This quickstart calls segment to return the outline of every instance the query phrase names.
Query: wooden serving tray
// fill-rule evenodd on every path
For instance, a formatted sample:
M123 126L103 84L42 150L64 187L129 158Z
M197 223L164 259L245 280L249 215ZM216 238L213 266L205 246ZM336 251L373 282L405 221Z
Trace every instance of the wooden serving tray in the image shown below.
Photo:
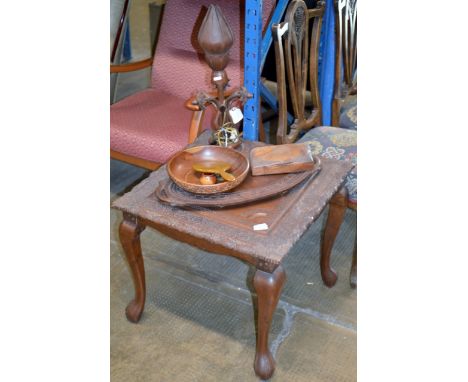
M315 167L311 170L297 173L256 176L248 175L242 184L233 190L221 193L208 195L199 195L188 192L179 187L168 178L163 179L159 184L154 194L159 200L172 206L185 207L197 207L222 208L242 205L274 197L284 193L303 182L309 181L317 175L321 169L321 163L319 157L314 157Z

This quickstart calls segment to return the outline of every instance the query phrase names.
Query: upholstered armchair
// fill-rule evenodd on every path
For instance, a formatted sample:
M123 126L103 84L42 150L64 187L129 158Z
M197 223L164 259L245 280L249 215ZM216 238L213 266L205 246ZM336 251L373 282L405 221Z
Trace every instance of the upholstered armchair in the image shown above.
M243 85L244 6L246 2L227 0L168 0L165 7L154 58L126 65L111 66L111 72L125 72L152 66L152 76L150 88L130 96L112 105L110 113L110 133L111 157L153 170L166 161L172 155L193 141L201 131L211 128L214 112L209 108L204 111L191 104L190 100L197 90L213 90L210 80L212 72L204 59L203 52L197 41L197 34L208 7L212 3L220 6L235 36L235 40L230 53L230 60L226 69L230 82L230 89ZM263 0L263 25L265 26L275 4L275 0Z

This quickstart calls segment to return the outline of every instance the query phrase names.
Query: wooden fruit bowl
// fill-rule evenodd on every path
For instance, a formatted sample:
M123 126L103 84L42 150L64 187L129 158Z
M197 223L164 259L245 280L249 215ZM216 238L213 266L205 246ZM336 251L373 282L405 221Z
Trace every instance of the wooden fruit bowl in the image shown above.
M185 190L193 193L202 194L213 194L227 191L233 189L244 181L249 172L249 161L244 155L239 152L232 149L218 146L200 146L187 149L176 154L167 162L167 172L172 181ZM204 185L200 183L200 178L201 174L193 170L193 164L202 162L204 163L215 162L223 162L228 163L232 166L228 172L234 176L236 180L230 181L225 181L220 183L209 185Z

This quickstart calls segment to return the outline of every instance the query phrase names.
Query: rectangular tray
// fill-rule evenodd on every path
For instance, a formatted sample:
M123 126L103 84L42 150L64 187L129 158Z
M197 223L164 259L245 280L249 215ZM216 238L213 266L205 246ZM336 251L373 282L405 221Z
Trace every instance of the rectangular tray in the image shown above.
M296 143L292 144L285 144L275 146L271 145L253 148L250 153L250 163L252 174L254 176L258 175L277 174L298 172L310 170L314 168L314 160L308 143Z

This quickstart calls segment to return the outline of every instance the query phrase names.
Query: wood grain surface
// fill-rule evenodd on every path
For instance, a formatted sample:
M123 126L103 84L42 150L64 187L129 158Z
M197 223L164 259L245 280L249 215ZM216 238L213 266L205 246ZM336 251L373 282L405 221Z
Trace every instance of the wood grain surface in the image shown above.
M219 210L207 209L183 209L162 203L153 195L160 182L167 177L165 166L154 172L131 191L115 201L113 207L138 217L142 224L152 227L172 237L211 252L233 256L246 261L267 272L273 272L294 244L311 224L317 219L329 201L342 185L346 176L353 166L350 162L322 158L322 169L315 179L301 188L295 188L282 197L240 207ZM265 224L269 227L265 230L253 229L259 224Z
M309 143L296 143L294 144L272 145L260 147L257 147L251 150L250 155L251 172L253 176L261 175L300 172L314 169L315 164L314 159L311 152Z

